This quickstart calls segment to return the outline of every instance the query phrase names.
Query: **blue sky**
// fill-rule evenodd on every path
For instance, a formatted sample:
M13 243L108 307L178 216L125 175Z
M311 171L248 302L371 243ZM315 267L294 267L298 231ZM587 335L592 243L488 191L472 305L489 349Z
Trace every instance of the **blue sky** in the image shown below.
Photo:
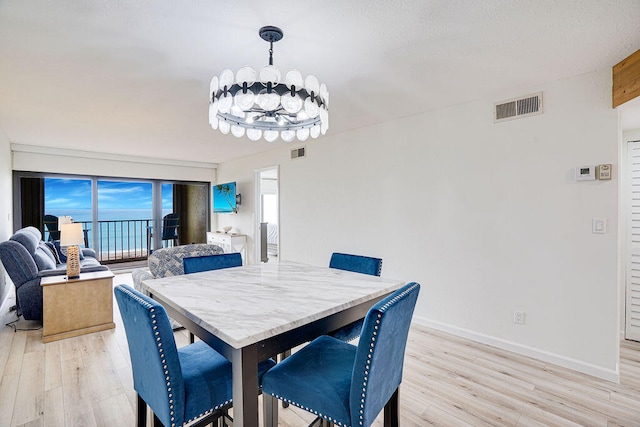
M100 180L98 184L98 203L99 209L152 209L152 184L148 182L124 182ZM45 210L56 209L91 209L91 180L73 179L45 178ZM163 202L162 200L163 210L172 210L172 184L162 184Z

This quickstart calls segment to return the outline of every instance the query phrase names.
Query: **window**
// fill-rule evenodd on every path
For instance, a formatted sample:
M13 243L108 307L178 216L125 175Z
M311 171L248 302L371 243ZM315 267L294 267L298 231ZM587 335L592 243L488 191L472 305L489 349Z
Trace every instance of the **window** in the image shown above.
M145 259L157 243L153 234L154 224L162 225L162 217L175 211L180 217L179 231L189 231L184 240L180 234L178 241L192 243L205 243L209 221L209 183L109 178L104 177L70 176L14 171L14 228L32 225L42 230L44 240L59 240L58 217L69 216L75 221L83 223L86 246L96 250L99 261L106 263Z

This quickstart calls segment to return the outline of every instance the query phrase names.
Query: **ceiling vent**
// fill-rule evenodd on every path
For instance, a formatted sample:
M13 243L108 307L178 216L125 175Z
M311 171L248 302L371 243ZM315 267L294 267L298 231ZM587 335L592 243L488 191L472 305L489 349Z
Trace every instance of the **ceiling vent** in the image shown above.
M306 155L305 147L301 147L296 149L291 150L291 159L296 159L305 157Z
M534 94L520 97L494 104L494 123L535 115L542 114L543 110L542 92Z

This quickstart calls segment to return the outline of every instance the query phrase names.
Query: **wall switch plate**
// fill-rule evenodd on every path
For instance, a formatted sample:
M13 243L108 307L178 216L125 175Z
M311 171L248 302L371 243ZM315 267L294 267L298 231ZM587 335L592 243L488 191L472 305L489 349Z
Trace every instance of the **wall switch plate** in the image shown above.
M612 164L601 164L603 165L598 165L596 171L596 176L598 180L611 180L612 166Z
M592 221L592 234L606 234L606 219L600 218L593 218Z

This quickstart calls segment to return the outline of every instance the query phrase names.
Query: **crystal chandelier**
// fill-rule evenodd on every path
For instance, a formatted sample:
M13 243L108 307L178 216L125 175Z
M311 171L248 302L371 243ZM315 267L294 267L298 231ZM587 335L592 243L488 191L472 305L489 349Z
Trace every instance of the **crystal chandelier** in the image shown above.
M328 128L328 92L324 83L320 84L316 76L310 75L304 78L298 70L287 71L283 82L280 70L273 65L273 43L283 39L283 33L280 28L272 26L264 26L259 31L260 38L270 43L269 56L269 65L262 68L259 73L249 66L243 67L235 74L227 68L218 76L212 78L210 88L209 121L213 129L218 129L224 134L232 133L236 137L246 136L255 142L262 138L269 142L273 142L279 137L287 143L297 139L304 142L309 136L316 138L321 134L325 134Z

